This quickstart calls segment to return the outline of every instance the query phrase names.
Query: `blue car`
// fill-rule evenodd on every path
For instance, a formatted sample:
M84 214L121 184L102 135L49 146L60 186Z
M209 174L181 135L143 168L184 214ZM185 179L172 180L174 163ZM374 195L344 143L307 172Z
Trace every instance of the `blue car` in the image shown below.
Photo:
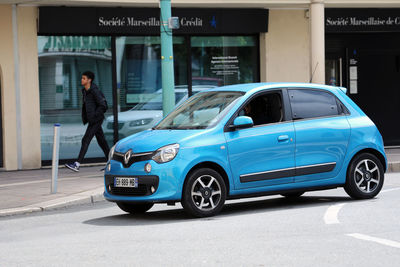
M174 204L179 201L188 213L197 217L212 216L220 212L227 199L279 194L289 198L299 197L306 191L330 189L341 187L354 199L366 199L375 197L381 191L387 166L382 137L375 125L347 95L345 88L313 84L289 83L255 83L221 87L197 93L172 111L153 128L122 139L111 150L105 172L105 198L117 204L124 211L130 213L144 213L156 203Z

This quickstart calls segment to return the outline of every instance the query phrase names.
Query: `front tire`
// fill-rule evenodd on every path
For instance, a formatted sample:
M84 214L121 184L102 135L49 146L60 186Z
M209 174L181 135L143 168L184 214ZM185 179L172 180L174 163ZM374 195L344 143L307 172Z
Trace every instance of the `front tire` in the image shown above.
M384 181L384 171L383 166L379 159L375 155L368 153L365 153L358 155L351 161L350 166L347 173L346 183L344 187L345 190L349 196L355 199L369 199L375 197L379 193L382 188Z
M120 209L128 213L135 214L139 214L144 213L151 209L153 207L154 203L132 203L120 202L115 203L117 204Z
M186 212L195 217L203 217L214 216L220 212L224 204L226 197L226 186L224 181L220 174L214 170L209 168L203 168L196 170L188 177L183 190L182 199L182 205Z

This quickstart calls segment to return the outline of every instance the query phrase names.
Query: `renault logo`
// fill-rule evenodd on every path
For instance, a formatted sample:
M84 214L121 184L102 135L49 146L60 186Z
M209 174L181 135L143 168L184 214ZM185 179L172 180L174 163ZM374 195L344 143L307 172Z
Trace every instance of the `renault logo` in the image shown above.
M132 150L130 148L124 155L124 163L127 165L128 164L132 154Z

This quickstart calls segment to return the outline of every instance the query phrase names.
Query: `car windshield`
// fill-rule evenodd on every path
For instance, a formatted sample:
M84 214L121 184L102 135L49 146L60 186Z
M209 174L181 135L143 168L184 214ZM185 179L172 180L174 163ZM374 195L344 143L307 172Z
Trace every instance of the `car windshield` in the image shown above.
M222 92L224 91L217 92L208 92L198 93L173 111L158 124L154 129L160 130L165 129L204 129L213 127L218 123L241 97L244 94L240 92Z
M153 95L155 96L148 101L149 102L140 103L133 107L131 110L162 110L162 94L163 93L159 92ZM185 92L175 92L175 102L177 105L186 94L187 96L187 93Z

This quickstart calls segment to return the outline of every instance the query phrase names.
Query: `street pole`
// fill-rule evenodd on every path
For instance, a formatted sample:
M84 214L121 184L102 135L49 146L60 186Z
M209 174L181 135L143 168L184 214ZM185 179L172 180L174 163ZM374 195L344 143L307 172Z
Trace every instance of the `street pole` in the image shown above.
M60 124L56 123L55 125L54 123L54 131L53 148L52 167L52 172L51 189L51 193L53 194L57 193L58 173L59 156L60 136Z
M165 116L171 111L172 111L175 105L174 78L173 42L172 37L172 29L169 28L168 24L168 20L171 16L171 0L160 0L160 21L161 43L161 59L162 81L163 110L163 116Z

